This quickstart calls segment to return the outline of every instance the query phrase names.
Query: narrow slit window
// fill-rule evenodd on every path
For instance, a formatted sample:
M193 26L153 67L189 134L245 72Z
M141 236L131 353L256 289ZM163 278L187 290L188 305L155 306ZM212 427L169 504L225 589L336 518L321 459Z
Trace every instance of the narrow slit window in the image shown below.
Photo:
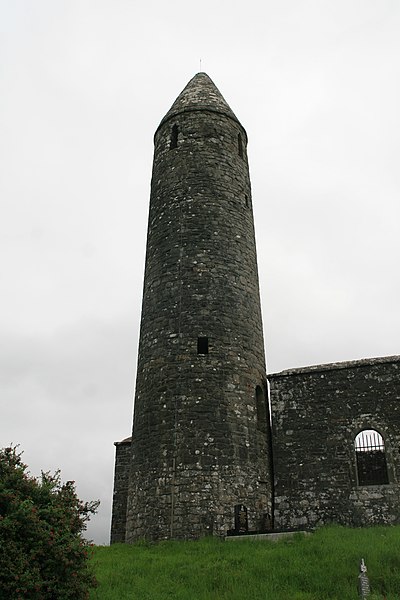
M197 353L203 355L208 354L209 350L208 337L198 337L197 344Z
M355 439L355 449L357 469L358 485L377 485L389 483L386 458L385 446L383 438L376 430L364 430L359 433Z
M243 146L242 137L240 133L238 135L238 151L239 157L243 158Z
M249 200L248 195L245 195L245 201L246 207L249 207Z
M257 425L257 429L265 433L267 430L267 417L266 400L264 392L262 386L257 386L255 392L256 403Z
M178 144L178 140L179 130L178 126L175 124L174 124L171 130L170 146L170 150L171 149L177 148Z

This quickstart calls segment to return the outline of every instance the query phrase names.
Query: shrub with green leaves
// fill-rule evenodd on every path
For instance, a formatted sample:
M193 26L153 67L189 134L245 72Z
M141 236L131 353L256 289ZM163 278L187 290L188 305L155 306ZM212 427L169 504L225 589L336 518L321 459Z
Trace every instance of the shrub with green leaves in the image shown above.
M81 502L76 495L74 482L61 483L59 471L52 475L43 472L40 479L30 476L15 447L0 450L0 597L9 600L30 599L39 600L80 600L88 597L88 590L96 584L89 560L91 552L90 543L82 537L88 519L96 512L99 502Z

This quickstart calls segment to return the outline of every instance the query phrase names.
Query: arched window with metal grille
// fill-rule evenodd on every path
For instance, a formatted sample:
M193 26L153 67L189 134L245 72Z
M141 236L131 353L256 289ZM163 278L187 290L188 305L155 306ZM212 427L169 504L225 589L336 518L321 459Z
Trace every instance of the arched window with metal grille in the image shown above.
M364 429L358 433L355 439L355 451L357 467L357 474L358 482L359 486L372 485L388 484L389 482L386 458L385 444L382 435L377 431L373 429Z

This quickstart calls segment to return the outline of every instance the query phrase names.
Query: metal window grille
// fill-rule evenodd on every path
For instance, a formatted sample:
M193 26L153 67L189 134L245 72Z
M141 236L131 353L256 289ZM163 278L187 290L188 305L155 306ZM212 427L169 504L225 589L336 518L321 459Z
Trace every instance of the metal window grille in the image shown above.
M384 441L381 435L376 430L363 430L357 436L355 440L355 450L357 466L358 485L376 485L389 483L388 476Z

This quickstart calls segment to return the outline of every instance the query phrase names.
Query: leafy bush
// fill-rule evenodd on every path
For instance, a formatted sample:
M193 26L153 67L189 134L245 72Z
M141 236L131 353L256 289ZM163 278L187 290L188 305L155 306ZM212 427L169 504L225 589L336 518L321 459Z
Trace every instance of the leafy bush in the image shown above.
M44 472L39 480L27 474L27 467L21 460L21 454L14 448L0 449L0 597L9 600L67 600L71 599L78 600L88 598L88 589L96 584L89 562L90 544L81 536L86 527L86 521L96 512L99 502L82 503L76 495L74 482L61 483L59 470L53 475Z

